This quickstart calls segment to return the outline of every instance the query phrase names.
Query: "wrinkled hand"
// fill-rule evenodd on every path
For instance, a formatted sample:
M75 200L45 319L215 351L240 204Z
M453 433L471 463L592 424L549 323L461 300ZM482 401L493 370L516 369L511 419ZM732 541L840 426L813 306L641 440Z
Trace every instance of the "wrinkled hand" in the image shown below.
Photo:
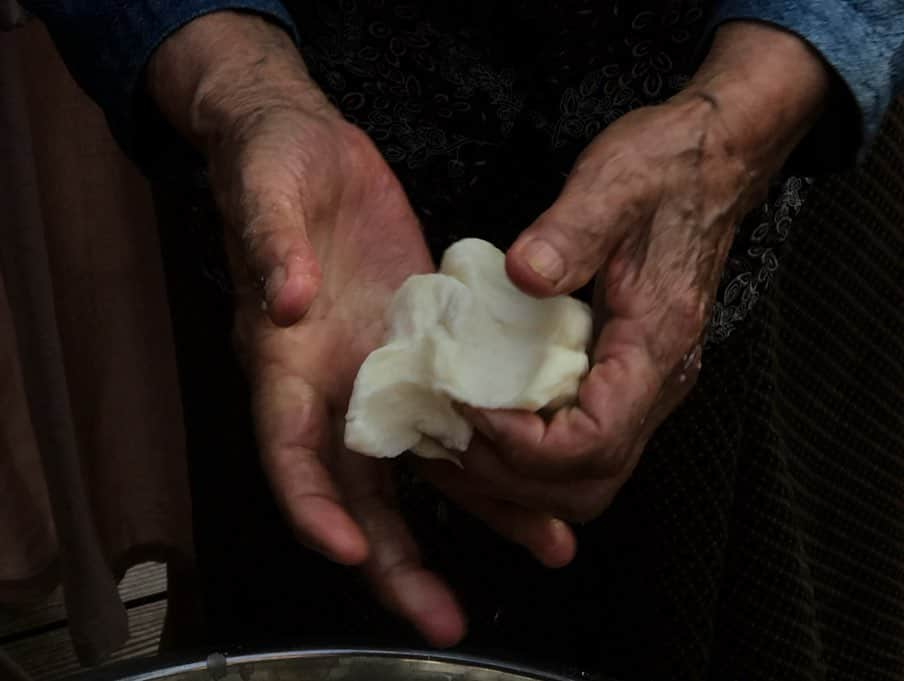
M434 270L418 224L398 181L365 134L344 121L307 76L296 50L281 31L261 20L224 11L192 22L166 42L149 66L150 90L168 117L205 152L209 162L211 185L224 218L237 297L235 343L252 385L254 415L263 466L277 499L302 543L337 562L361 566L383 604L412 623L434 646L452 645L464 635L464 616L447 584L421 566L418 550L397 508L389 461L372 459L347 451L342 444L344 418L356 373L366 355L381 343L384 332L384 311L393 293L409 275ZM470 494L457 497L468 509L548 563L559 564L574 551L571 530L547 514Z
M601 270L596 282L592 313L600 332L591 356L591 371L582 383L576 405L558 410L550 420L529 412L462 409L483 437L475 440L464 458L465 471L434 475L428 465L427 476L447 494L466 488L531 508L541 508L569 521L589 521L605 508L632 471L650 434L691 389L700 366L700 339L727 250L747 192L748 174L743 164L724 151L724 131L711 104L701 99L639 110L619 120L589 146L577 164L560 198L525 234L509 253L507 264L511 279L533 294L547 294L551 282L560 292L575 290Z
M347 451L342 444L344 417L356 372L366 355L380 344L384 332L383 311L394 290L411 274L433 269L416 220L397 182L363 134L338 121L317 126L288 112L266 117L266 129L249 136L240 164L224 165L246 169L248 182L267 186L221 186L231 196L253 197L239 204L252 207L252 213L239 213L243 225L258 225L259 232L245 241L247 253L268 253L267 240L289 243L294 237L285 216L275 223L259 212L260 203L269 204L274 191L300 197L298 208L311 250L299 262L317 261L323 274L316 294L301 320L287 328L275 325L261 308L259 291L249 278L241 289L235 339L252 384L254 416L263 465L276 498L302 542L337 562L360 566L385 605L413 623L430 642L445 647L463 636L464 619L452 593L439 577L422 568L416 545L397 509L390 462L369 459ZM297 181L310 175L291 130L317 132L303 141L306 155L317 162L317 177L324 185L309 194ZM266 142L271 131L282 143L275 155ZM233 269L240 275L245 271L240 264Z
M765 192L765 185L809 127L827 89L826 69L799 39L764 25L737 23L721 28L709 59L684 93L663 105L641 109L624 116L595 139L580 157L556 202L523 233L507 254L507 272L524 291L539 296L570 293L595 278L594 313L598 336L591 353L591 369L580 388L577 404L557 411L549 421L528 412L466 410L481 435L464 458L466 472L445 471L427 465L425 474L447 491L466 489L527 507L542 509L569 520L588 521L604 510L633 471L651 434L689 393L701 367L701 341L736 224Z
M444 582L421 566L418 550L395 504L390 464L347 452L342 445L344 415L357 370L366 355L383 340L383 311L391 295L409 275L434 269L416 219L397 180L364 133L345 122L307 76L296 50L281 30L251 16L220 13L195 21L166 42L151 65L152 90L163 109L206 152L212 189L227 226L227 240L237 297L235 343L252 387L254 416L262 463L274 493L301 542L340 563L361 566L382 603L415 625L430 642L441 647L457 642L464 633L464 618L456 599ZM208 70L186 76L185 65L204 63L209 56Z
M389 608L412 622L433 645L451 645L463 636L464 618L450 590L438 577L422 568L417 548L398 509L391 473L394 462L369 458L346 450L342 443L344 419L354 379L364 358L381 343L384 333L384 311L392 295L408 275L434 270L416 219L399 184L376 150L361 132L341 122L341 134L323 128L315 137L331 150L307 148L322 175L332 152L348 148L349 161L341 162L330 186L337 192L331 202L326 188L305 201L304 213L320 216L306 224L306 233L324 277L317 293L302 320L284 329L275 325L260 308L259 293L250 284L243 288L236 339L253 384L253 406L262 459L276 497L303 543L340 563L361 564L378 597ZM570 538L570 531L541 512L524 509L510 510L504 504L471 496L466 507L498 530L544 558L563 532ZM269 187L286 187L291 178L279 174L285 159L298 158L286 144L290 127L278 127L283 146L276 167L254 163L256 179L266 178Z

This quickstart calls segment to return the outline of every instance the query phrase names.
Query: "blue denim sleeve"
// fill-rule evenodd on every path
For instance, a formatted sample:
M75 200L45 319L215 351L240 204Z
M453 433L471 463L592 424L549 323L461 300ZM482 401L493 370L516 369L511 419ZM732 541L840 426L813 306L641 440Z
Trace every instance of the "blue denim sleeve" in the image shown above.
M130 156L136 156L136 106L143 94L140 89L145 66L154 51L167 36L193 19L216 10L233 10L253 12L267 17L290 32L297 39L294 25L288 13L279 0L20 0L21 4L45 23L68 68L77 82L103 109L114 136Z
M773 24L795 33L810 44L833 70L843 92L834 102L834 106L845 107L845 100L852 105L860 125L835 126L835 133L847 139L840 140L854 152L862 152L876 134L892 98L904 89L904 0L722 0L717 8L714 26L729 20L757 20Z

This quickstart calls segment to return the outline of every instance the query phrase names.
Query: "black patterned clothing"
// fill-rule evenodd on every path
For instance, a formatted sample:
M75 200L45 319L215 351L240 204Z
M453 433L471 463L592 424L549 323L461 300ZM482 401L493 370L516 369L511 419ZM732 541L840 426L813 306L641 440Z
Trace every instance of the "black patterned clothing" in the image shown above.
M427 486L408 479L402 502L430 565L448 577L468 610L470 630L464 649L548 665L560 671L621 680L900 681L904 678L904 331L904 106L896 106L865 165L855 172L815 183L789 237L790 247L770 287L736 332L707 349L698 386L655 435L633 476L603 517L578 529L579 553L570 567L552 572L440 499ZM246 386L229 345L232 302L227 290L198 261L220 226L210 196L159 184L156 198L176 333L191 463L196 542L213 647L228 648L291 645L419 645L417 637L374 604L354 570L334 566L299 546L276 508L255 457Z
M665 679L731 681L903 680L904 676L904 334L904 179L904 115L896 109L865 167L850 175L814 183L794 176L777 180L769 202L740 226L715 309L700 382L686 403L659 429L630 482L603 517L578 529L580 550L572 566L550 572L441 499L427 486L404 475L402 502L429 564L446 576L459 593L469 615L468 649L543 663L565 671L632 681ZM291 6L311 70L343 112L372 135L403 183L436 254L460 236L484 236L504 246L554 199L575 157L590 138L625 111L666 98L686 80L708 17L707 6L698 2L574 3L550 3L418 3L348 0ZM275 507L256 462L244 383L228 344L232 305L218 253L219 222L206 192L161 181L156 191L186 407L199 559L214 642L265 645L310 643L418 644L415 636L374 604L354 571L334 566L298 546Z
M434 254L464 235L478 235L505 246L554 199L578 154L603 128L632 109L663 101L683 86L696 66L713 4L699 1L593 2L460 2L420 3L356 0L349 2L286 2L293 15L305 59L315 78L343 113L372 137L401 180L425 228ZM746 316L774 276L794 218L802 206L808 183L803 177L785 177L776 182L765 205L740 226L714 310L708 340L723 341Z

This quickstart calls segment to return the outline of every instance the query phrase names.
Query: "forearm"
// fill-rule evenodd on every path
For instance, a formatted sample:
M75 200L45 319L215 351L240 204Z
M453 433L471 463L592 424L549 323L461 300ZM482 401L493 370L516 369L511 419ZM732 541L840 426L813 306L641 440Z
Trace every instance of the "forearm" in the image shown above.
M708 56L688 85L676 99L703 97L713 104L730 133L735 149L753 172L775 173L822 112L830 84L829 70L818 54L796 36L783 30L756 22L731 22L720 27L716 33Z
M134 153L136 143L147 135L142 128L140 138L135 135L136 99L143 94L143 80L148 61L156 49L181 27L210 13L225 10L237 10L266 17L288 35L295 30L291 19L279 0L135 0L131 2L116 0L20 0L21 4L45 23L61 55L78 83L102 108L118 141L129 151ZM189 68L189 63L182 63L182 69Z
M253 120L257 112L300 102L311 112L331 110L327 100L308 75L298 50L284 30L261 17L228 11L209 14L189 23L167 38L149 62L146 81L147 91L171 124L198 147L203 150L239 120Z
M802 0L795 2L784 0L720 0L713 20L716 27L730 21L756 21L779 27L799 37L821 56L833 77L833 100L827 113L834 119L833 125L822 131L819 142L823 145L845 147L842 152L848 154L858 148L863 149L873 138L893 97L904 90L904 0ZM766 56L764 49L758 52L758 59Z

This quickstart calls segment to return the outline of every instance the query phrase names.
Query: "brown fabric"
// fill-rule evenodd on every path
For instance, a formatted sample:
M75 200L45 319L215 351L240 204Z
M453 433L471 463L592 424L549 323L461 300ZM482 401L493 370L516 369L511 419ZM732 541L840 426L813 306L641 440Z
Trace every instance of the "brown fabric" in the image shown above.
M144 181L115 147L100 113L74 85L40 24L35 23L0 37L0 380L0 603L37 599L60 581L63 585L73 641L82 662L95 663L123 643L128 633L125 612L115 590L116 581L133 562L150 559L174 561L180 574L191 574L191 518L181 413L152 205Z
M29 679L25 672L14 662L3 656L2 651L0 651L0 678L4 681L29 681Z
M10 30L19 26L23 25L26 19L26 14L19 4L14 0L0 0L0 30Z

